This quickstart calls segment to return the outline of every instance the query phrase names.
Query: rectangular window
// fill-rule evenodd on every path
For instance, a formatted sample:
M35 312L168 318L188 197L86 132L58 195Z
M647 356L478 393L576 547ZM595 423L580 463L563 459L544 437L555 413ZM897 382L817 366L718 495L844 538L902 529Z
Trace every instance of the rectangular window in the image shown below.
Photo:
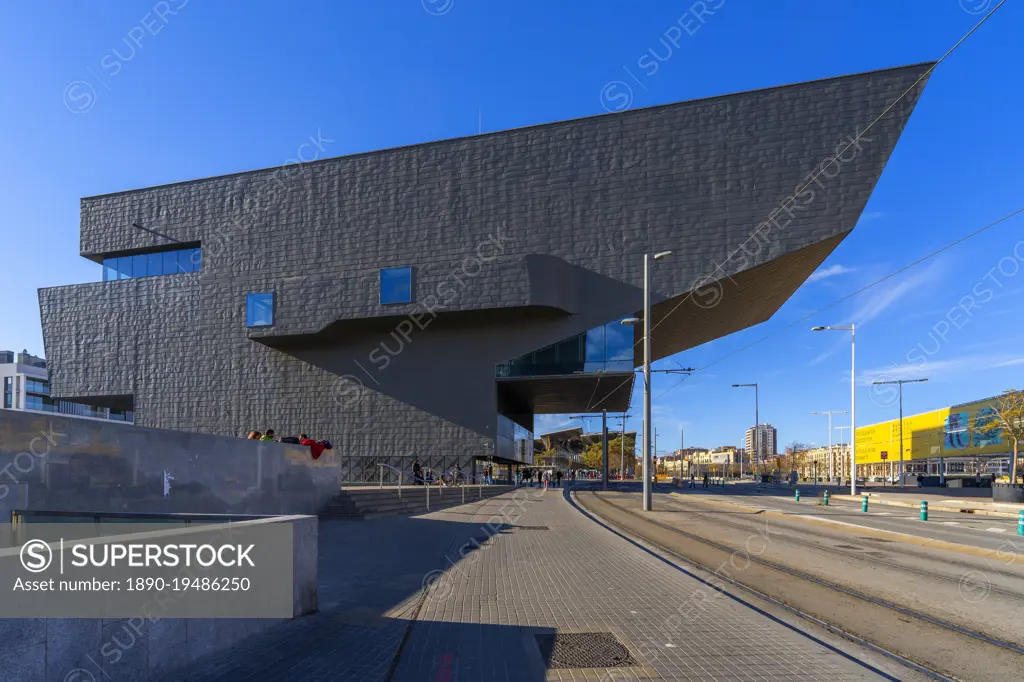
M177 251L178 272L193 272L193 267L192 250L190 249Z
M389 304L410 303L412 299L412 267L401 267L380 269L380 304Z
M133 256L133 277L137 278L140 277L145 277L147 273L147 256L143 254Z
M152 276L161 275L163 271L162 258L162 254L157 253L147 255L147 276Z
M162 274L167 275L177 274L178 270L177 255L173 252L164 252L162 255L162 261L163 265L162 270Z
M8 408L13 408L13 381L11 377L5 377L4 384L3 407Z
M105 258L103 262L103 281L107 281L118 280L117 258Z
M254 327L269 326L273 325L274 311L274 293L254 293L246 295L246 327Z
M117 267L119 275L119 279L127 279L133 276L133 258L129 256L127 257L121 257L117 259Z

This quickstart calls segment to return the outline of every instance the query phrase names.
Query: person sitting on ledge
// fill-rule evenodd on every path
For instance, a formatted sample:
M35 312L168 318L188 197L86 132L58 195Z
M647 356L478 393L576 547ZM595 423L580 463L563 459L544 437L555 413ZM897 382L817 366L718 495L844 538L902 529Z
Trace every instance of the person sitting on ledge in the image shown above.
M300 438L293 436L287 436L281 438L279 442L283 444L300 444Z
M252 431L248 436L249 441L250 440L260 440L262 436L262 434L258 431Z
M275 435L275 431L272 429L267 429L267 430L260 440L265 441L276 441Z
M312 456L314 460L318 459L326 448L324 443L312 439L306 434L300 434L299 439L299 444L310 447Z

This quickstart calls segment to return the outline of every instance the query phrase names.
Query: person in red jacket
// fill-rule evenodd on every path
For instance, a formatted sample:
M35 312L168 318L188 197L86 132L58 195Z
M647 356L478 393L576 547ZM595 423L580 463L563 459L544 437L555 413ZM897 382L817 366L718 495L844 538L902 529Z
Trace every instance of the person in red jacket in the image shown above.
M321 455L325 449L324 443L308 438L310 437L306 434L300 434L299 439L299 444L310 447L312 456L314 460L317 460Z

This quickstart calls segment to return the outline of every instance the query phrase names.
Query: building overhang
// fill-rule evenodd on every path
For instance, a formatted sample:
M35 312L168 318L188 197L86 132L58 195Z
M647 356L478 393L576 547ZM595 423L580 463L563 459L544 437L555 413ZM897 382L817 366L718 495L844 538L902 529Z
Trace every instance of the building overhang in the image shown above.
M611 412L622 412L628 410L635 377L635 372L618 372L530 377L500 378L496 380L499 393L510 404L519 405L534 414L554 414L599 412L605 409Z

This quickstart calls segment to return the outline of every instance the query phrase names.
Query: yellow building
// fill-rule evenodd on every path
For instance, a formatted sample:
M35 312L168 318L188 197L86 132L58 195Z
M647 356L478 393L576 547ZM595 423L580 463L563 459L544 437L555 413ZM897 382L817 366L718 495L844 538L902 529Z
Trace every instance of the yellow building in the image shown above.
M1013 446L1003 436L992 409L995 397L903 417L903 460L907 472L936 474L943 473L968 473L1006 475L1009 470L1009 455ZM856 439L856 454L859 476L890 475L899 470L892 465L900 461L900 421L897 419L857 428Z

